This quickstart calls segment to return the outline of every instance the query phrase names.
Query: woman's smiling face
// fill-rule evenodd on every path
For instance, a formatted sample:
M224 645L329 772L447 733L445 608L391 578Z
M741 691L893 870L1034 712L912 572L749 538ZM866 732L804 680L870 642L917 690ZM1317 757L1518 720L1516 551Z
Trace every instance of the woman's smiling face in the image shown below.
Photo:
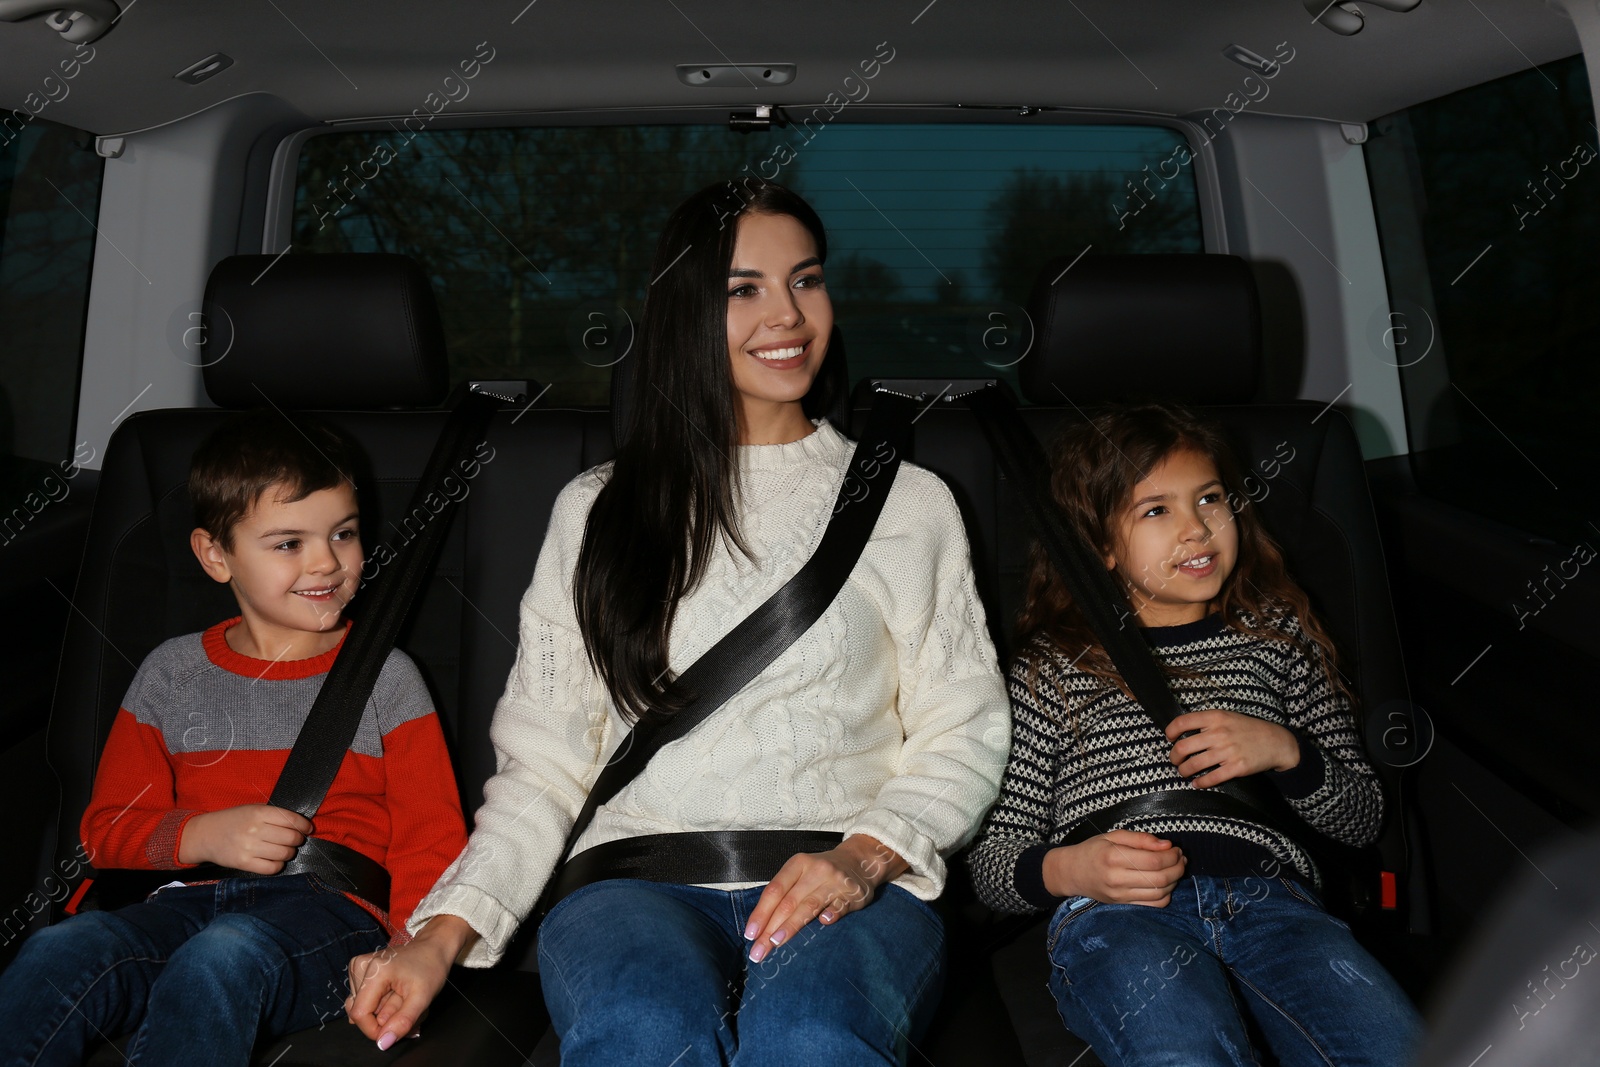
M752 213L740 217L728 278L727 335L734 387L738 396L741 443L779 443L798 439L812 430L799 405L820 370L833 325L833 312L813 237L799 221L790 216Z

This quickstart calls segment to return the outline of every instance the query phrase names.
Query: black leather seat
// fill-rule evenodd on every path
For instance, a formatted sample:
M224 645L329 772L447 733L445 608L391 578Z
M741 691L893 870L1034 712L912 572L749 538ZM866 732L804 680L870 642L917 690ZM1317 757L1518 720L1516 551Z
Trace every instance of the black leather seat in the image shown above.
M1028 306L1037 336L1019 367L1024 422L1047 445L1063 426L1109 401L1157 398L1185 402L1223 425L1248 476L1237 490L1250 499L1341 650L1341 668L1361 700L1368 751L1385 784L1390 805L1382 843L1386 868L1398 872L1402 907L1409 889L1421 897L1421 873L1408 870L1398 801L1402 768L1425 753L1426 739L1412 722L1406 679L1377 526L1358 443L1348 420L1330 405L1262 396L1261 315L1255 283L1246 261L1225 255L1086 256L1066 271L1070 257L1045 264ZM1030 539L1013 486L1000 473L975 418L957 405L936 405L917 421L911 459L940 473L950 485L966 518L980 588L998 647L1010 652L1011 624L1021 603ZM994 972L1031 1062L1065 1062L1084 1048L1061 1028L1048 995L1041 935L1034 930L994 955ZM1403 913L1395 910L1381 927L1401 929ZM1379 911L1379 886L1370 884L1372 914Z
M208 286L207 392L222 408L264 406L312 410L344 430L365 455L358 476L367 558L385 541L397 549L406 536L406 505L441 427L448 380L442 331L428 282L416 264L400 256L235 257L218 264ZM193 519L185 485L191 452L228 410L189 409L138 413L120 425L108 446L49 730L48 755L61 784L52 872L72 869L79 827L107 730L139 662L163 639L201 629L238 612L230 593L203 575L186 546ZM435 698L455 758L457 778L469 819L493 766L487 726L514 653L517 601L529 580L553 497L567 480L610 454L608 427L603 412L507 409L498 414L487 438L494 454L484 462L399 644L417 661ZM456 973L429 1020L425 1039L385 1057L341 1019L258 1049L257 1062L282 1066L404 1060L413 1064L523 1063L546 1026L537 977L508 965L503 971ZM108 1045L93 1062L122 1062Z

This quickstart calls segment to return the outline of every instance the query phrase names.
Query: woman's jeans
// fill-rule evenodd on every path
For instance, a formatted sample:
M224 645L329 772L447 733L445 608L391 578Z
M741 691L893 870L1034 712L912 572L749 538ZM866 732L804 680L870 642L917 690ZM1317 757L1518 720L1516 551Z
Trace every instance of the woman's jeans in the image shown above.
M652 1064L677 1067L730 1064L746 1067L781 1064L877 1065L906 1063L910 1046L928 1023L941 989L944 935L942 922L929 906L895 885L882 888L873 902L827 926L813 921L759 963L750 963L743 929L764 887L731 891L621 879L593 883L564 898L550 913L539 930L538 951L544 995L558 1036L563 1067Z
M347 964L354 956L387 945L388 936L374 916L312 875L233 879L210 884L164 889L148 900L113 912L86 912L32 935L0 978L0 1066L78 1065L94 1043L136 1030L127 1050L128 1064L247 1065L256 1040L343 1019Z
M1111 1067L1125 1064L1191 1066L1256 1064L1249 1035L1254 1032L1281 1065L1398 1065L1407 1063L1420 1036L1420 1020L1408 999L1382 967L1356 942L1346 925L1326 913L1311 892L1290 878L1189 878L1179 881L1167 907L1066 901L1051 919L1047 945L1052 965L1050 983L1063 1021Z

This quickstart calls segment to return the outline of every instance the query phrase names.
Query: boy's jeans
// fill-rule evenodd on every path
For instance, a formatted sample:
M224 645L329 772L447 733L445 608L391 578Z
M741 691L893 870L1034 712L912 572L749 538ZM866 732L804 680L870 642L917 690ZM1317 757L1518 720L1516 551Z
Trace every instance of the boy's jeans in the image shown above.
M1047 945L1052 965L1050 983L1063 1021L1111 1067L1126 1064L1192 1066L1254 1064L1246 1017L1283 1067L1407 1063L1420 1035L1420 1020L1407 998L1386 971L1356 942L1345 924L1327 914L1307 889L1291 879L1188 877L1178 883L1166 908L1092 902L1074 909L1075 897L1060 906L1050 924Z
M593 1067L600 1064L693 1067L819 1064L834 1067L904 1063L939 998L944 937L942 922L929 906L896 885L884 886L869 905L826 926L813 921L759 963L750 963L743 929L765 886L733 891L621 879L591 883L559 902L539 929L538 951L545 998L560 1041L563 1067Z
M111 912L86 912L32 935L0 978L0 1066L78 1065L94 1042L137 1030L127 1049L128 1064L246 1065L257 1037L275 1036L327 1022L342 1026L347 964L353 956L382 947L389 939L379 922L358 905L309 874L276 878L235 878L211 884L163 889L150 900Z

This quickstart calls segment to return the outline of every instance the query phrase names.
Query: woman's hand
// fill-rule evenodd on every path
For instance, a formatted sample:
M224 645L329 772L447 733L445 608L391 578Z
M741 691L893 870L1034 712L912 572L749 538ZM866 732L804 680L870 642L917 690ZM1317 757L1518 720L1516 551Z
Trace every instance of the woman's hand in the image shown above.
M465 947L477 939L477 934L464 920L454 915L438 915L427 922L409 944L355 957L348 966L351 992L344 1005L349 1020L385 1051L400 1038L415 1033L425 1012L447 980L450 968Z
M1122 903L1164 907L1169 903L1172 888L1185 873L1186 860L1181 851L1166 840L1147 833L1116 829L1074 845L1057 847L1046 853L1043 872L1046 889L1056 896L1085 896L1104 903Z
M909 870L909 864L895 852L872 837L856 833L828 852L798 854L790 858L768 885L757 902L745 931L746 940L751 941L750 960L760 962L770 950L787 942L814 918L828 925L872 902L877 888Z
M265 804L250 804L196 815L184 824L177 852L178 862L186 864L209 862L260 875L273 875L279 872L313 830L312 822L296 812Z
M1166 727L1165 736L1174 743L1170 759L1193 785L1202 788L1265 770L1286 771L1298 765L1300 758L1299 741L1287 728L1253 716L1222 710L1208 710L1180 715ZM1189 737L1180 736L1198 730Z

